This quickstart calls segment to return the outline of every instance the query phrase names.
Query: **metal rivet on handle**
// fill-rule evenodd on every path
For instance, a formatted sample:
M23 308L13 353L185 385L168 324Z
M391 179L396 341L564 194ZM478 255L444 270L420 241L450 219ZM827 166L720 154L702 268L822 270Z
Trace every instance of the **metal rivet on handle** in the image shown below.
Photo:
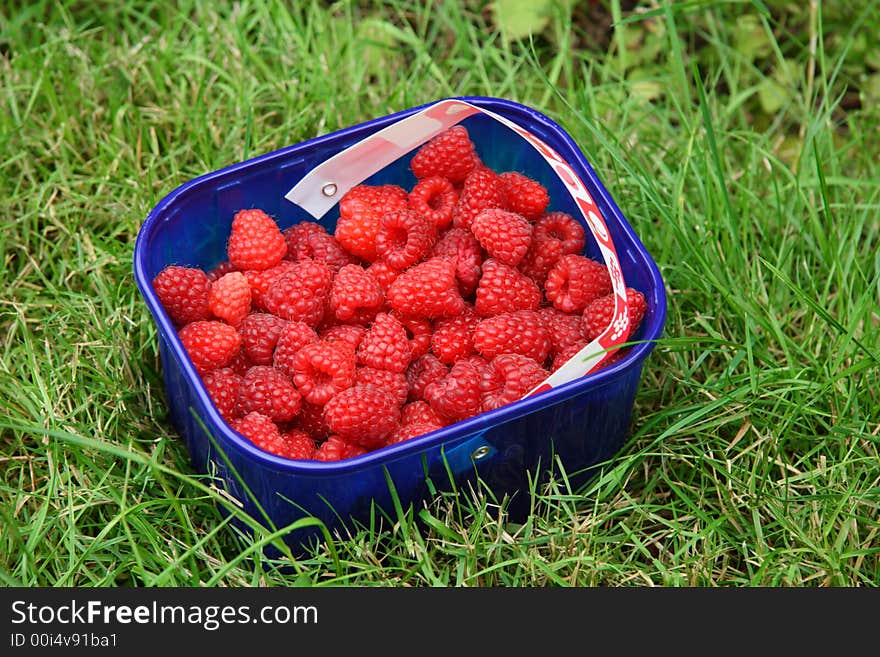
M337 191L337 185L333 183L328 183L323 186L322 191L323 194L328 197L331 197L335 195Z
M471 457L473 461L477 461L481 460L486 457L491 453L491 448L487 445L482 445L473 451Z

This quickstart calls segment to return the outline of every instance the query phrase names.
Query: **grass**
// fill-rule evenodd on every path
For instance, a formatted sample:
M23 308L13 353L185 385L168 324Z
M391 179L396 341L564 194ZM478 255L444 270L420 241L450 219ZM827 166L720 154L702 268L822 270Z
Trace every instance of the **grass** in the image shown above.
M800 9L788 2L612 3L553 8L548 25L532 39L508 42L492 26L491 13L472 3L290 3L179 1L175 12L158 2L26 3L0 10L0 285L6 292L0 302L0 582L28 586L254 585L479 586L876 586L880 581L880 162L877 55L868 36L880 32L880 4L866 2L855 15L817 0ZM227 503L192 470L185 447L169 422L154 325L133 283L131 256L140 222L162 196L194 176L321 134L440 97L469 94L505 97L534 106L559 121L576 139L661 268L670 300L665 335L646 363L626 447L585 490L570 491L561 472L536 492L535 507L525 523L511 523L483 490L438 495L423 507L405 509L383 531L364 529L295 559L292 566L253 557L277 535L242 542L217 507Z

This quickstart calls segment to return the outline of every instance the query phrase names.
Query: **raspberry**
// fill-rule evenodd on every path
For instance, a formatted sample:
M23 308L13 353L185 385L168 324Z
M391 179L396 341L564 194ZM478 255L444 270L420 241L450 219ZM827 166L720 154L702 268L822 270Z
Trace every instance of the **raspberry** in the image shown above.
M477 371L481 378L492 375L492 371L491 364L484 358L478 354L473 354L461 360L463 360L473 365Z
M470 138L467 130L464 126L456 125L439 134L420 147L411 160L410 165L413 172L417 178L423 179L435 176L442 176L454 183L462 182L466 177L480 162L474 145Z
M410 208L417 213L429 220L434 226L437 231L447 228L452 222L453 212L459 196L452 182L446 178L438 176L432 176L421 180L413 187L408 197Z
M385 261L378 260L370 264L365 270L369 274L378 282L383 294L386 295L391 283L396 279L400 272Z
M287 245L281 232L274 220L261 210L257 209L240 210L233 219L230 235L227 244L228 259L232 266L239 270L265 270L277 264L287 254Z
M612 293L595 300L586 307L583 313L581 327L583 337L590 341L595 340L607 329L614 316L614 294ZM647 308L644 294L632 288L626 288L629 324L629 329L625 339L629 340L639 327Z
M365 365L379 369L384 369L396 372L404 372L411 361L412 351L403 325L394 317L387 313L379 313L361 341L357 351L358 360Z
M410 268L400 274L391 285L388 292L388 300L392 309L398 313L420 318L430 319L459 314L466 305L459 292L455 272L455 266L451 260L440 257L433 257Z
M581 328L582 318L580 314L574 313L570 314L560 311L553 306L540 308L537 312L540 319L550 335L551 341L551 357L571 344L582 340Z
M355 457L364 454L367 450L360 446L345 440L339 436L329 436L317 449L314 456L315 460L327 462L332 462Z
M407 400L409 387L406 376L403 372L393 371L366 366L357 368L356 378L356 382L360 384L372 385L389 393L398 407L403 405Z
M489 411L516 401L520 399L540 384L550 374L546 370L529 357L518 354L501 354L492 359L490 373L481 379L482 411Z
M227 273L237 270L227 260L219 263L213 268L207 272L207 277L212 283Z
M341 268L334 277L330 292L330 307L337 319L344 322L369 323L384 304L385 298L378 281L359 265L350 264Z
M398 320L404 327L411 351L411 359L415 359L425 354L430 350L432 330L431 324L428 320L420 318L405 316L393 311L390 314Z
M402 424L387 438L386 445L394 445L405 441L431 432L441 428L441 426L427 423L412 422L414 423Z
M301 396L290 379L284 374L269 366L256 365L252 367L245 373L241 384L237 403L239 414L244 415L254 411L260 412L276 422L290 422L300 410L301 404Z
M296 353L307 344L318 341L318 336L314 329L302 322L288 322L279 335L273 354L273 365L277 370L290 377L294 376L294 361Z
M444 422L429 405L428 403L422 400L418 400L406 404L401 410L401 425L417 423L422 424L430 424L434 425L438 428L444 426Z
M311 460L315 458L316 448L315 442L308 434L300 430L294 429L282 434L282 438L286 444L286 452L285 456L292 459L301 460Z
M303 322L313 327L322 320L334 277L330 268L323 264L312 260L303 260L294 264L293 268L270 285L264 297L264 302L268 311L284 319Z
M353 351L357 349L366 332L366 327L356 324L341 324L332 327L324 331L320 335L321 339L327 341L338 340L349 344Z
M448 368L435 356L429 353L413 361L408 368L406 373L409 389L409 400L423 400L426 387L433 382L443 378L448 374Z
M236 410L236 401L243 378L231 368L225 367L206 372L202 378L204 385L219 413L227 422L231 422L238 417Z
M455 264L460 293L465 297L472 295L476 288L480 278L483 259L483 252L479 242L469 229L452 227L441 235L435 244L432 252L432 256L444 256L452 258Z
M243 272L250 286L252 306L255 309L266 310L264 298L266 293L270 286L282 276L294 269L295 263L288 260L283 260L276 265L266 270L259 271L255 270L250 270Z
M227 366L240 349L242 345L242 337L235 328L224 322L213 320L202 320L189 323L178 332L182 344L200 375L204 375L208 371Z
M545 212L549 203L549 196L545 187L538 182L518 172L511 171L500 174L503 189L510 210L521 215L530 221L535 221Z
M495 208L482 211L472 220L470 228L474 235L490 256L500 262L514 267L521 261L528 251L532 237L532 225L524 218L518 214Z
M286 443L277 426L267 415L254 411L234 421L231 425L232 429L239 433L260 449L281 456L286 456Z
M243 346L233 357L227 367L233 370L237 374L241 376L254 364L248 357Z
M300 412L295 421L296 428L304 432L310 436L316 441L320 441L326 439L330 434L330 430L325 421L323 415L323 406L309 403L303 399Z
M584 256L573 254L561 256L548 274L545 284L545 296L556 308L565 312L582 312L587 305L596 299L612 292L610 276L605 265Z
M370 385L357 384L340 392L327 402L324 409L324 417L331 430L342 438L369 450L382 446L384 441L399 425L400 409L390 393Z
M586 237L583 226L570 215L563 212L550 212L538 219L534 225L534 239L541 241L550 240L560 244L563 255L581 253L585 247Z
M378 186L358 185L347 192L340 201L339 206L340 215L336 227L334 235L339 244L351 254L371 263L377 259L376 240L383 215L389 212L406 210L408 206L408 193L402 188L395 185L384 185Z
M481 320L474 331L473 339L476 350L485 358L490 361L498 355L505 353L522 354L541 364L545 361L550 351L550 337L535 311L519 310L513 312L505 313Z
M431 351L442 363L451 365L456 361L474 353L473 332L480 318L470 305L459 315L448 318L442 318L435 321L431 338Z
M396 269L402 270L422 260L430 251L436 239L436 229L429 219L411 210L403 210L395 212L386 213L381 219L375 245L377 256Z
M287 246L287 257L293 261L309 259L323 263L335 273L343 266L354 261L352 257L339 243L334 236L329 234L322 225L311 221L303 221L288 228L283 231Z
M224 275L213 283L208 293L208 303L212 314L233 326L238 326L249 313L251 309L251 291L247 279L242 272L231 272Z
M514 268L490 258L482 264L482 274L476 292L474 307L478 315L485 317L516 310L536 310L541 303L542 295L535 282Z
M453 223L454 227L470 228L474 217L484 210L496 208L505 208L507 204L500 178L497 174L486 168L479 168L472 172L466 179L457 203L453 212Z
M518 265L519 270L534 281L540 287L544 286L548 273L564 253L560 243L552 240L538 240L534 235L528 251Z
M247 316L243 321L240 327L244 354L250 362L256 365L272 365L274 350L287 321L270 313L255 312Z
M211 315L208 299L211 283L204 271L200 269L172 265L166 267L155 276L152 282L153 287L160 302L174 324L181 326L191 322L209 319Z
M585 340L581 339L564 347L553 355L551 368L552 372L556 371L563 365L574 357L582 349L589 343Z
M355 384L355 354L348 344L336 341L322 341L306 344L297 353L294 359L294 372L293 381L308 403L320 405L326 404L333 396Z
M480 376L475 366L464 359L454 364L447 375L443 378L429 384L425 390L425 399L436 413L452 422L463 420L480 412L481 403L480 382Z

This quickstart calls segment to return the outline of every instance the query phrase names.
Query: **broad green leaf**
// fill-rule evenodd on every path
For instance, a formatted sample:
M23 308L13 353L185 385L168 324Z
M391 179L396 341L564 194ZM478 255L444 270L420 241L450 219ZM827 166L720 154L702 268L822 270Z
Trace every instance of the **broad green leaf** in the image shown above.
M491 4L494 22L501 32L503 38L507 41L514 41L531 35L540 33L548 23L550 10L554 3L553 0L496 0Z
M746 15L738 19L734 28L733 43L735 49L750 61L767 56L772 52L772 44L766 32L759 19L753 15Z

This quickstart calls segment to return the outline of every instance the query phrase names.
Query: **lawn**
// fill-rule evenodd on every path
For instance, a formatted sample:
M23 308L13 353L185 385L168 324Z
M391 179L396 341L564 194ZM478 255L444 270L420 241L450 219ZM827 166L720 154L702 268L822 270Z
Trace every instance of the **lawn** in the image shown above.
M353 585L370 586L877 586L880 582L880 111L880 2L538 2L544 14L523 16L521 3L388 3L176 2L102 2L20 2L0 8L0 317L0 583L27 586ZM435 99L460 95L496 96L526 103L556 120L573 136L661 269L670 303L665 333L646 362L625 447L584 489L570 490L561 472L535 491L534 510L525 522L512 522L484 492L447 493L408 509L378 532L364 528L292 559L257 559L271 535L243 541L218 508L228 502L198 476L168 415L155 326L133 282L132 251L141 221L163 196L195 176L332 131Z

